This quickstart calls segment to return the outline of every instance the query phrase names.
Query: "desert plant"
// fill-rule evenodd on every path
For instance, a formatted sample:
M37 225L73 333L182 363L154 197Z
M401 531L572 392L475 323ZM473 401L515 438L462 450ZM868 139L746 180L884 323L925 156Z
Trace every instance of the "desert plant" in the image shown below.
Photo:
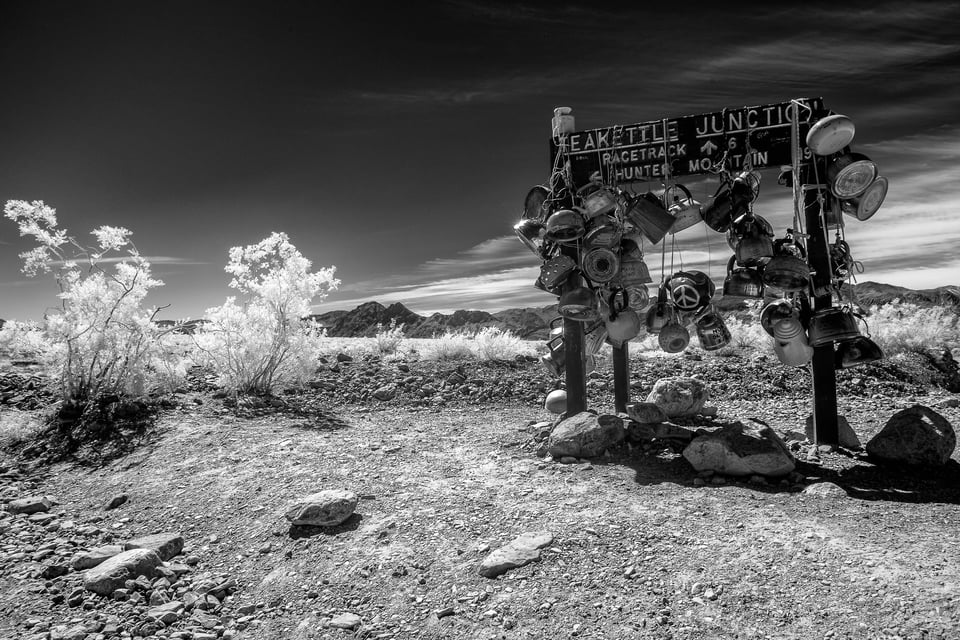
M461 331L449 331L444 334L435 336L430 340L423 342L419 350L420 357L424 360L443 361L471 359L475 353L471 346L472 334Z
M324 297L340 283L334 278L335 266L311 272L312 263L299 252L285 233L274 233L257 244L231 248L225 270L234 276L229 286L239 291L243 298L229 297L223 305L206 310L208 322L195 336L197 362L215 370L222 386L235 394L270 394L276 389L298 384L314 372L323 337L314 324L300 319L309 315L312 301Z
M9 321L0 328L0 354L6 355L11 358L22 359L42 359L49 349L49 344L46 338L41 325L35 321L27 322Z
M503 330L496 327L486 327L479 330L473 338L475 350L477 358L483 361L506 361L513 360L520 356L532 355L535 350L531 344L523 340L508 330Z
M404 339L404 323L398 325L394 317L390 322L389 326L385 328L382 323L377 323L377 331L374 338L377 350L381 355L389 355L396 354L400 347Z
M32 236L40 245L19 255L24 261L23 272L30 276L53 271L60 291L61 309L44 317L42 329L46 344L43 356L59 386L62 398L73 414L82 415L93 400L106 396L132 398L176 384L183 373L182 363L163 348L161 339L165 333L151 322L158 310L144 308L143 303L148 292L164 283L151 277L150 266L130 240L131 231L121 227L102 226L92 231L97 243L95 247L85 246L58 226L55 210L40 201L29 202L12 200L6 203L4 216L18 224L21 236ZM110 262L115 263L112 272L103 267Z
M901 301L898 299L882 305L874 305L870 307L867 319L872 336L888 356L906 352L948 348L953 349L960 346L960 320L956 312L940 306L922 308L915 304Z

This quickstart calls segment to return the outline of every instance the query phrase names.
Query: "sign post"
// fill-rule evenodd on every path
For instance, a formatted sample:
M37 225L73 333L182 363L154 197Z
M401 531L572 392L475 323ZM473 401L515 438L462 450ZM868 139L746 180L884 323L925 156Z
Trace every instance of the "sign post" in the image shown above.
M574 132L567 132L551 141L551 163L568 167L568 186L577 189L595 180L610 185L669 179L673 177L791 165L801 170L792 177L803 185L803 210L807 236L807 263L811 270L814 294L810 299L810 312L815 313L832 307L830 249L821 214L822 192L826 187L817 183L813 164L819 160L799 140L804 139L811 126L827 114L820 97L779 103L721 110L717 112ZM838 428L834 344L830 342L814 349L812 361L813 413L815 439L818 444L838 444ZM586 410L584 331L581 323L564 318L565 371L567 388L567 415ZM625 412L629 394L629 350L625 342L622 347L613 349L614 388L616 412ZM577 248L564 247L563 253L577 259ZM579 286L583 281L579 274L571 277L570 286ZM801 155L794 159L794 149Z

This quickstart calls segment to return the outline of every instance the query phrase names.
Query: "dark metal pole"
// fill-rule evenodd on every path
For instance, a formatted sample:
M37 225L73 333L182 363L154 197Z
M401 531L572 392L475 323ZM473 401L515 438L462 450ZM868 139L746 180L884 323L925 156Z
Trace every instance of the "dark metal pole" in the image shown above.
M565 371L567 398L567 417L587 410L584 353L584 331L583 323L565 318L563 322L563 337L565 352Z
M624 342L622 346L618 348L613 348L613 362L615 410L618 413L625 413L629 397L629 352L628 343Z
M816 444L838 445L839 441L838 433L837 392L835 370L835 350L832 342L815 348L812 360L813 416L814 437ZM809 264L813 273L814 290L822 294L813 296L812 312L832 307L831 274L828 239L820 216L819 188L807 188L804 193L804 210L808 237L807 247ZM810 164L804 172L804 184L809 185L816 179Z

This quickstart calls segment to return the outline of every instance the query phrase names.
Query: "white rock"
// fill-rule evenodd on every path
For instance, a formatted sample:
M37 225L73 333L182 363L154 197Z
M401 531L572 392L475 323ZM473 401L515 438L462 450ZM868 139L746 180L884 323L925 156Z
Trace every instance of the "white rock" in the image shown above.
M683 450L683 455L698 472L707 470L734 476L750 476L756 474L766 476L781 476L789 474L795 467L795 462L786 445L770 427L756 425L745 425L737 421L711 433L698 436Z
M353 514L358 502L358 497L354 492L341 489L331 489L322 491L308 496L298 501L286 511L285 517L294 525L320 526L335 526L344 522Z

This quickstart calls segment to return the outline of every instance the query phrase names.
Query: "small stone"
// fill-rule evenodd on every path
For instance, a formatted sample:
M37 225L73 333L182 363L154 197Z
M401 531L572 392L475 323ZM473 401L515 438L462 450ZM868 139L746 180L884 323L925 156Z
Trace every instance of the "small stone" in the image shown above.
M79 571L89 569L98 565L110 558L117 555L123 551L122 547L118 545L103 545L80 553L73 557L71 561L71 565L73 569Z
M706 386L703 382L695 378L683 377L667 377L657 381L647 398L645 402L657 404L668 418L682 416L694 416L700 412L709 396Z
M320 526L336 526L347 520L353 514L358 502L358 497L354 492L340 489L333 489L318 492L301 499L288 509L285 516L293 525Z
M125 503L129 500L129 496L126 494L119 494L111 499L105 506L104 510L111 510L117 508Z
M160 533L151 535L135 538L126 542L123 546L125 550L136 549L150 549L156 552L164 562L180 554L183 548L184 541L182 535L175 533Z
M396 397L398 390L396 383L390 383L377 388L373 393L373 397L380 401L389 401Z
M359 615L351 613L342 613L332 618L327 622L328 626L334 628L350 630L354 629L360 625L362 621Z
M7 504L7 510L15 514L31 514L48 511L53 506L53 502L46 496L36 496L23 498L13 500Z
M658 424L666 421L667 417L663 410L657 404L650 402L641 402L626 405L626 410L627 414L631 420L641 424Z
M442 618L454 615L455 611L453 607L449 606L439 609L435 610L435 614L438 619L442 619Z
M806 495L821 497L847 497L846 491L839 486L833 483L824 481L815 483L808 486L803 490L803 494Z
M553 543L553 534L545 532L540 533L527 533L523 534L504 546L490 553L483 561L479 569L480 575L489 578L494 578L512 569L520 567L540 559L541 549Z

